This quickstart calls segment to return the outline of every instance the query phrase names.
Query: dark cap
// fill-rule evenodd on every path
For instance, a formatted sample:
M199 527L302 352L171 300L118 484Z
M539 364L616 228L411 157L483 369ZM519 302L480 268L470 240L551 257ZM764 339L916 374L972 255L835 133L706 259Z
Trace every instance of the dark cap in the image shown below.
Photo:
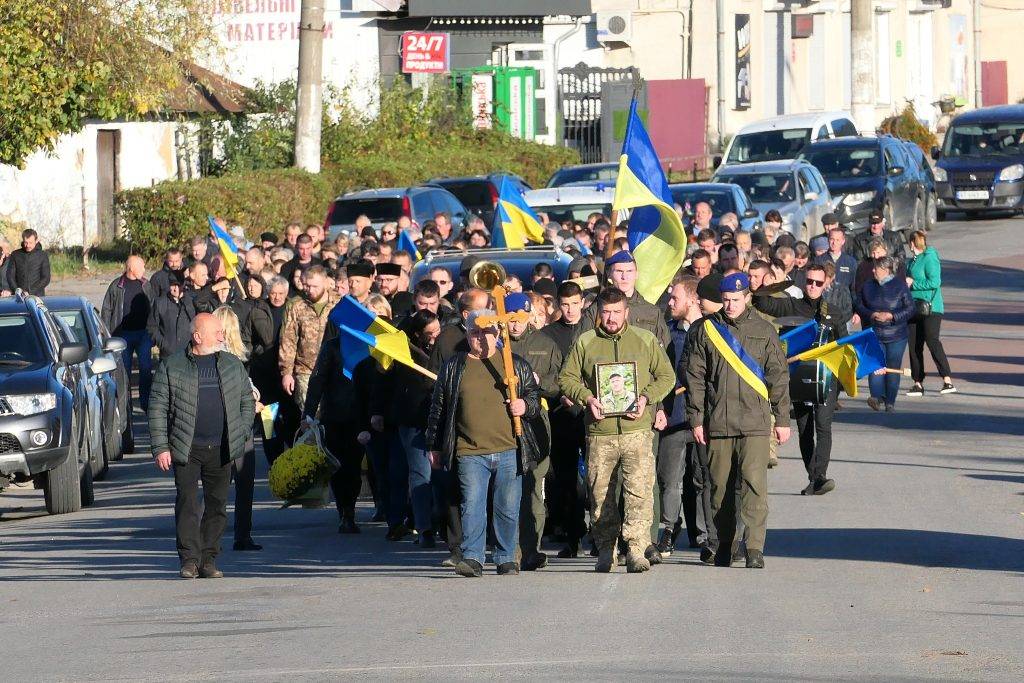
M463 258L460 264L460 275L467 276L472 268L483 259L480 256L475 254L470 254Z
M389 263L377 263L376 270L377 275L393 276L400 277L402 273L402 269L400 264L393 263L387 262Z
M542 278L533 284L533 290L535 293L545 297L555 297L557 292L557 286L554 281L548 278Z
M837 225L839 222L838 217L833 213L827 213L822 216L821 222L823 226L833 225Z
M357 277L374 278L374 264L368 261L361 259L361 260L348 264L346 268L346 273L348 277Z
M260 242L268 241L276 244L278 242L278 238L276 234L272 232L264 232L259 235Z
M869 223L879 223L884 220L884 216L880 210L875 209L870 212L869 217Z
M719 286L723 278L721 274L716 272L712 272L700 280L697 286L697 293L699 298L708 300L717 303L722 303L721 293L719 290Z

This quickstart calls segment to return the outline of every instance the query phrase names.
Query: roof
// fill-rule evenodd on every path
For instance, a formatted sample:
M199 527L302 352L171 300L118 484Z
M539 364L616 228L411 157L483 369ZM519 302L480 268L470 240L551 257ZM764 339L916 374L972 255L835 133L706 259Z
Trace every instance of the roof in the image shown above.
M737 134L741 134L782 129L803 128L813 128L838 118L845 118L852 121L851 114L841 111L832 111L828 112L819 112L784 115L762 119L746 125L741 128Z
M596 163L580 164L560 167L556 173L568 169L592 169L612 167L616 168L619 166L619 162L598 162Z
M200 114L205 113L242 113L249 110L248 97L248 89L238 83L191 62L183 61L181 65L181 73L178 83L169 93L168 100L163 110L169 112Z
M91 305L84 296L74 296L66 295L64 296L45 296L44 301L48 309L88 309Z
M1002 105L980 108L960 114L954 118L951 125L966 123L985 123L1003 121L1019 122L1024 121L1024 104L1014 104L1010 105Z
M713 182L709 183L676 183L668 185L670 190L690 189L699 191L704 190L724 190L732 192L741 188L731 183L722 183Z
M899 142L905 142L899 139L889 136L847 136L816 141L809 144L802 152L803 155L810 151L823 148L877 148L884 139L890 139Z
M724 166L718 169L715 173L715 177L732 175L755 174L790 172L801 166L812 166L808 161L801 159L782 159L784 160L767 161L746 163Z
M569 204L594 203L599 204L610 203L614 197L614 186L605 185L600 189L592 185L588 186L571 185L562 187L534 189L523 194L528 206L548 206L558 204Z
M378 197L385 198L398 198L404 196L411 188L377 188L375 189L367 189L354 191L343 194L337 199L353 199Z

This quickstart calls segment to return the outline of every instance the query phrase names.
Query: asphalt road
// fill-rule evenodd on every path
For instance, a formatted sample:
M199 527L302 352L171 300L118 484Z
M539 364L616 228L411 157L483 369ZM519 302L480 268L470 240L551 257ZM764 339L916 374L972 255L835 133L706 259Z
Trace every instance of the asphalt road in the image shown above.
M845 400L837 418L832 469L838 488L826 497L797 496L806 481L795 443L782 448L783 466L770 472L771 500L765 571L700 566L693 551L683 550L646 575L594 574L591 558L557 561L539 573L468 581L438 567L442 551L422 551L410 542L386 543L382 525L364 524L361 537L337 536L333 510L278 509L260 480L254 534L267 548L261 553L223 553L224 580L181 581L176 576L172 517L173 481L156 471L144 450L113 466L108 480L97 484L96 505L82 513L51 518L42 514L42 492L16 491L0 496L0 617L5 680L264 680L554 678L628 679L675 678L774 680L1023 680L1024 672L1024 299L1024 218L941 223L931 238L943 255L947 312L942 332L960 394L938 396L938 378L929 377L926 398L899 398L895 414L872 413L861 398ZM93 291L73 282L68 290Z

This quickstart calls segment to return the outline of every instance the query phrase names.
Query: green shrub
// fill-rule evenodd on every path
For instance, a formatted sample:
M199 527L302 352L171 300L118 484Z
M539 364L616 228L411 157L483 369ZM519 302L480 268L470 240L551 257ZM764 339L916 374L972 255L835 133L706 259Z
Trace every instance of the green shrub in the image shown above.
M879 132L892 135L914 143L920 147L926 155L930 154L930 150L938 144L936 137L917 117L913 104L908 104L900 114L891 116L883 120L879 127Z

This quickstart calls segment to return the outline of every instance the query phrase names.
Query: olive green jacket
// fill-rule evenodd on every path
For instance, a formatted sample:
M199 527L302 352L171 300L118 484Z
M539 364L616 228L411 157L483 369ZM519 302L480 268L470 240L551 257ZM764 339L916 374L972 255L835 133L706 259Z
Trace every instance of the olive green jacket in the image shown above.
M596 364L632 361L637 364L636 392L647 398L647 407L643 415L634 420L623 417L607 417L597 422L588 408L584 413L588 435L615 435L652 429L655 411L660 408L662 400L675 385L675 375L671 363L657 338L646 330L628 324L617 334L611 335L598 326L581 334L569 352L559 377L559 383L563 394L578 405L585 406L590 398L596 395Z
M703 321L689 330L689 354L687 364L687 416L690 425L703 425L709 437L725 437L765 435L770 434L772 414L777 426L789 426L790 415L789 372L778 335L773 325L761 317L752 308L748 308L733 321L720 311L708 318L724 326L762 368L770 399L768 403L746 383L724 358L708 337Z
M629 310L628 321L631 326L651 332L663 348L667 347L671 340L664 312L661 308L651 304L638 293L634 292L632 296L627 298L627 305ZM594 329L597 325L597 321L600 305L595 302L587 308L581 321L581 332Z

